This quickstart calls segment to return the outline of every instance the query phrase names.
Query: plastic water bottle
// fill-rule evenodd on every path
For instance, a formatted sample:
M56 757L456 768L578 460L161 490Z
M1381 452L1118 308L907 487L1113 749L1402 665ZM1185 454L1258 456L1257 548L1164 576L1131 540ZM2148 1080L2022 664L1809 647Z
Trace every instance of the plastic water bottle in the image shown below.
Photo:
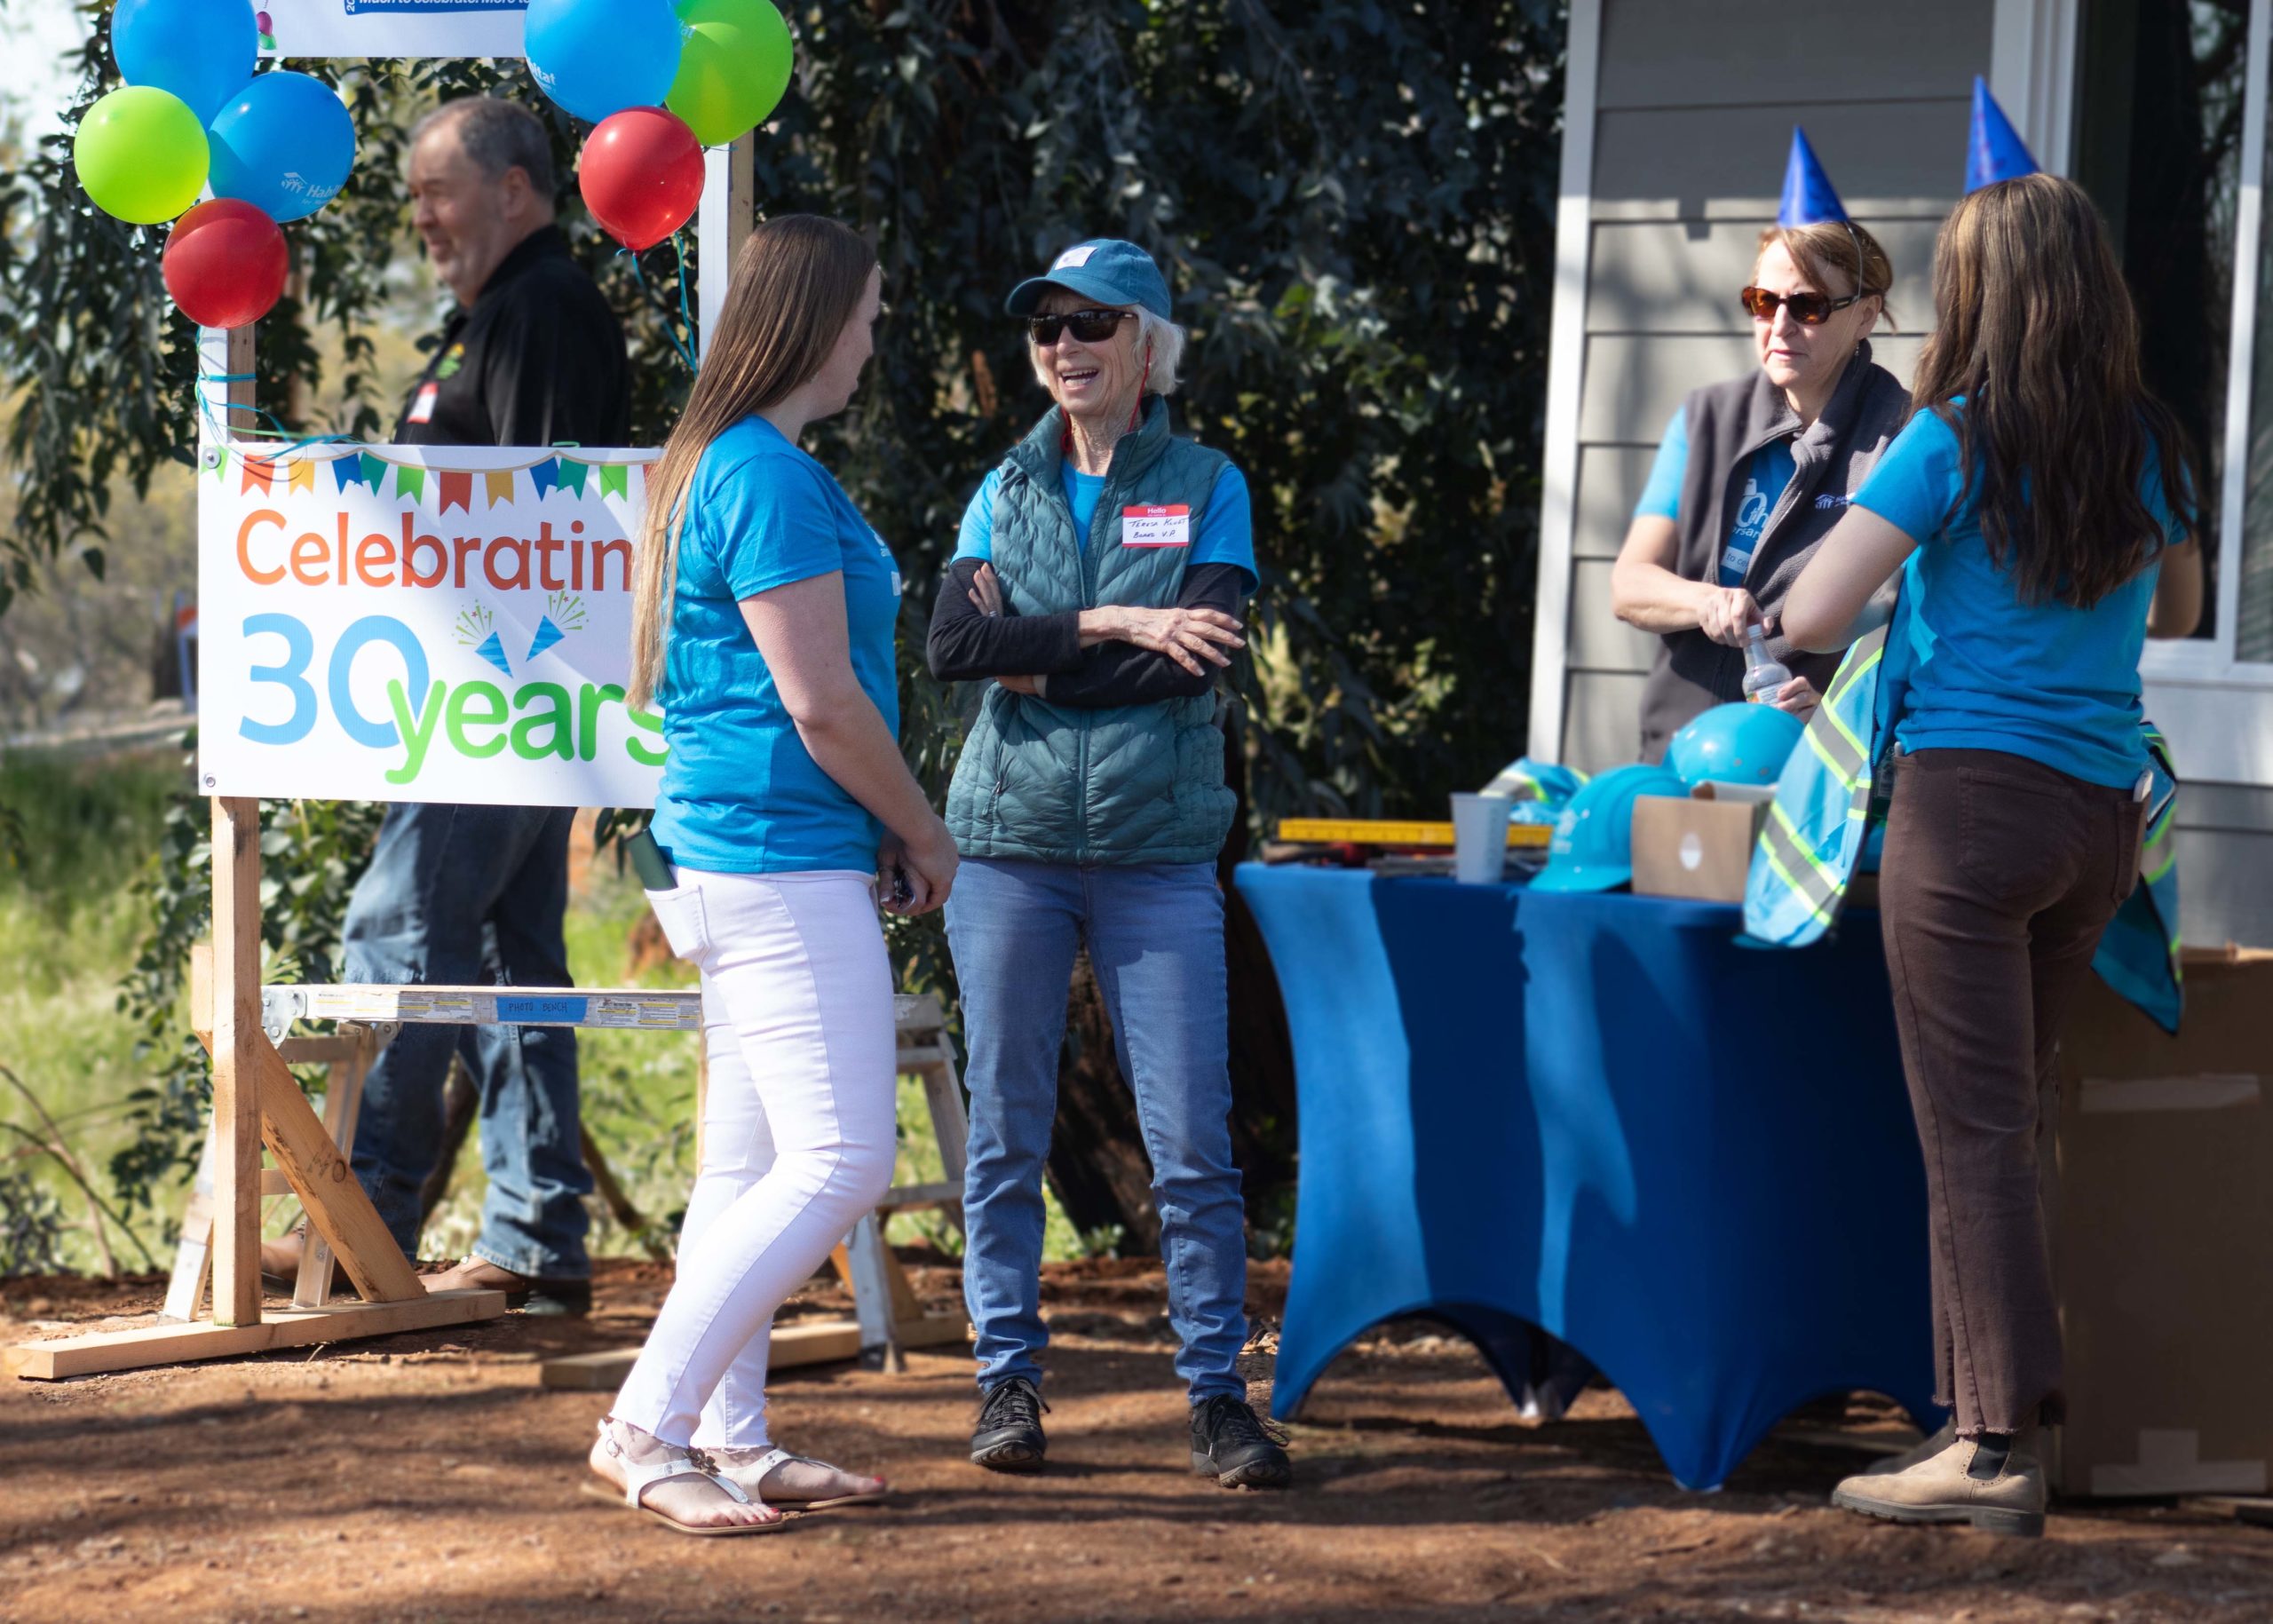
M1791 680L1792 675L1788 669L1768 654L1764 645L1764 626L1755 623L1747 628L1746 651L1746 668L1741 684L1746 701L1754 702L1772 702L1780 688Z

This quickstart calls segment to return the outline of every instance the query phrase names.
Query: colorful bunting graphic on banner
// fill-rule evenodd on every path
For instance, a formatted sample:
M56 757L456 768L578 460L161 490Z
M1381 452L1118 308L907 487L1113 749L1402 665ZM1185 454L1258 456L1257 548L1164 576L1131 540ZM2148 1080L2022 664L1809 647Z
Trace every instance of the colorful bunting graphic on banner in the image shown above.
M628 483L629 465L618 463L599 465L599 493L604 497L613 495L628 498Z
M561 481L560 459L551 458L533 466L527 471L537 495L541 500L548 495Z
M395 465L395 493L398 497L408 495L414 502L423 500L426 471L423 466L404 463Z
M289 464L288 483L289 490L295 492L305 491L313 494L314 489L316 465L314 462L304 456L296 459Z
M216 448L212 471L217 479L226 483L229 460L229 454L226 448Z
M250 491L257 486L263 494L271 494L275 471L274 463L267 459L243 456L241 459L242 477L241 492Z
M470 512L472 476L470 471L443 471L440 472L440 512L446 513L455 505Z
M360 455L360 478L375 495L381 491L387 464L381 459L368 453Z
M361 479L360 458L359 454L351 452L331 459L330 465L336 491L343 492L352 485L360 484Z
M582 496L590 464L564 458L559 460L561 487L570 491L579 498Z
M542 653L561 640L565 635L548 614L540 617L540 622L524 661L532 661Z
M485 490L487 504L493 507L501 502L511 503L514 499L514 474L511 470L487 471L485 475Z

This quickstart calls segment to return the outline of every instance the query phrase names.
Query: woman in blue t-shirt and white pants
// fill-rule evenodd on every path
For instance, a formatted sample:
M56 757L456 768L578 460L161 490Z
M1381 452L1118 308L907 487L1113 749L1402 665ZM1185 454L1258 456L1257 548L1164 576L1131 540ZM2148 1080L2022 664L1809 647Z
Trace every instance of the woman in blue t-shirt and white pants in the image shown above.
M2039 1094L2102 932L2137 879L2148 783L2138 667L2144 636L2186 636L2200 614L2201 570L2182 432L2140 380L2136 317L2104 230L2088 198L2071 182L2038 173L1984 186L1963 199L1939 233L1935 276L1937 325L1917 365L1916 411L1786 600L1786 634L1811 649L1843 646L1876 588L1905 571L1882 680L1907 687L1894 728L1898 757L1881 873L1882 924L1897 1025L1927 1169L1938 1398L1954 1410L1952 1428L1897 1469L1847 1478L1833 1503L1898 1522L1956 1522L2019 1535L2041 1533L2047 1491L2033 1443L2037 1423L2058 1420L2063 1359L2038 1189Z
M954 844L899 754L894 633L902 582L891 554L824 468L796 446L807 425L845 408L870 355L880 288L874 253L856 233L830 221L792 215L758 226L738 257L718 327L682 417L649 479L635 595L632 705L660 701L669 749L652 830L676 883L648 894L674 949L701 970L709 1068L703 1162L683 1227L676 1280L591 1454L590 1466L637 1507L682 1533L748 1533L781 1526L780 1511L876 1500L884 1483L775 1449L767 1430L764 1387L772 1314L889 1188L895 1160L895 1046L891 978L877 914L877 886L896 913L926 913L946 900L958 866Z

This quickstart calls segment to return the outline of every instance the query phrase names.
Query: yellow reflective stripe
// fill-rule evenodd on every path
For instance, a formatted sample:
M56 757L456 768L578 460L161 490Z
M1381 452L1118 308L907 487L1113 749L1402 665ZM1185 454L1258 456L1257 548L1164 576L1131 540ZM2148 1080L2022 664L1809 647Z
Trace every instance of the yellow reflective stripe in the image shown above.
M1825 742L1826 735L1810 725L1803 733L1802 738L1841 787L1851 793L1857 787L1863 764L1859 751L1845 759L1833 753L1832 747Z
M1875 644L1857 646L1836 673L1825 699L1826 704L1844 696L1858 681L1881 661L1884 652L1884 638L1881 633Z
M2151 886L2158 883L2170 873L2175 864L2176 855L2174 846L2157 867L2143 875L2145 882Z
M1796 829L1779 806L1771 805L1770 814L1762 831L1761 843L1772 867L1809 907L1810 914L1829 923L1829 905L1836 899L1841 888L1838 875L1816 860L1806 850Z

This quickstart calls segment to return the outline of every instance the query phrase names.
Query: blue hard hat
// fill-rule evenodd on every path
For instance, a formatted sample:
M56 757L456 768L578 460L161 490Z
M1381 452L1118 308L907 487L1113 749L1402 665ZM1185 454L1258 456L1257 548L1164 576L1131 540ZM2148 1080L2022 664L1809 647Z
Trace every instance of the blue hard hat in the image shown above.
M1763 702L1723 703L1702 713L1672 736L1664 761L1690 788L1707 780L1756 785L1774 785L1805 730L1802 723L1792 714Z
M1604 891L1629 883L1632 877L1632 816L1634 801L1648 795L1683 798L1689 792L1678 776L1667 768L1638 764L1625 765L1599 774L1580 788L1562 812L1550 841L1548 864L1532 883L1532 890L1553 891Z
M1060 252L1046 273L1018 283L1005 302L1008 314L1021 317L1032 314L1045 294L1055 286L1108 305L1138 306L1166 321L1172 316L1168 286L1154 259L1136 244L1120 240L1100 239L1078 243Z

